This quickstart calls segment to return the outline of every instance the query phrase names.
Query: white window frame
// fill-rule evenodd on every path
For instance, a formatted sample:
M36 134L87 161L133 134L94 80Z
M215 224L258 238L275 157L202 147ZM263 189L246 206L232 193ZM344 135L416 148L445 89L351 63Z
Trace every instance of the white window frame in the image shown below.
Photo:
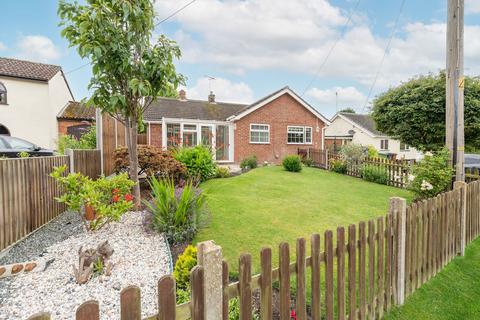
M146 121L153 124L157 123L162 125L162 148L167 151L167 131L166 129L168 124L180 124L180 143L183 147L183 139L184 125L197 125L197 145L200 145L202 141L201 138L201 126L210 126L212 129L213 139L212 143L212 147L215 151L216 147L216 130L218 125L224 125L228 127L229 143L228 159L222 160L216 160L216 155L214 151L213 155L213 159L218 163L230 163L234 161L234 124L230 122L222 121L216 121L214 120L210 121L191 119L167 118L162 118L162 121ZM195 132L192 130L188 130L187 128L186 132Z
M389 149L389 139L381 139L380 142L380 150L383 151L388 151ZM382 142L386 141L386 144L387 148L383 148L382 144L385 144Z
M250 124L249 139L249 143L252 144L270 144L270 125L268 124L252 123ZM252 131L255 132L269 133L268 134L268 141L266 142L259 142L253 141L251 140L252 134L251 136ZM267 127L266 131L265 129L252 129L252 126L265 126Z
M292 126L287 126L287 144L294 145L312 145L313 143L313 127L307 126L300 126L290 125ZM303 130L303 142L288 142L288 135L290 132L290 127L291 128L302 128ZM308 143L306 140L306 129L310 129L310 140ZM292 133L299 133L297 132L291 132Z

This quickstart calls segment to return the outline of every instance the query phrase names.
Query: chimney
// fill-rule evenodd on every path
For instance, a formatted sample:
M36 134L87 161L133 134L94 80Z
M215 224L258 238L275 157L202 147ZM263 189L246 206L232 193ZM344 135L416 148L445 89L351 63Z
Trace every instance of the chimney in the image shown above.
M187 101L186 92L184 89L181 89L178 94L179 94L179 100L185 101L186 99Z
M211 103L216 103L215 100L215 95L212 90L211 92L210 90L210 93L208 97L208 102Z

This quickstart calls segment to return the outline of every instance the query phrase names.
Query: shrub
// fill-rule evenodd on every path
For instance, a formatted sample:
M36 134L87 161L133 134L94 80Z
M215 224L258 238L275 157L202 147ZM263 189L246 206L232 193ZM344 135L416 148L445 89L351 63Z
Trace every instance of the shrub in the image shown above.
M165 233L165 235L170 244L174 244L192 240L198 229L198 223L200 216L205 211L205 198L201 192L192 185L192 182L187 182L183 188L176 188L172 179L159 179L152 177L149 182L152 192L152 201L145 203L152 213L152 227L159 232Z
M384 184L387 185L388 183L388 174L386 170L382 168L375 167L369 166L363 166L360 171L361 171L361 176L364 180L380 184Z
M252 155L252 156L246 158L242 160L240 166L242 170L248 170L257 168L258 164L256 155Z
M189 285L187 288L183 289L177 286L176 291L176 304L179 305L190 301L191 297L191 290Z
M64 154L65 149L96 149L96 128L93 124L87 132L78 139L70 135L64 135L60 136L57 142L57 149L60 154Z
M98 229L105 224L111 221L118 221L122 215L133 207L133 198L130 191L134 184L125 173L114 176L109 178L101 177L96 180L91 179L78 173L72 173L65 175L67 165L55 168L50 175L59 182L65 192L56 200L67 205L70 210L79 211L83 205L90 205L95 211L96 215L96 219L90 222L89 227L94 230Z
M300 172L302 169L301 161L299 156L297 155L291 155L286 157L285 157L282 162L282 164L285 170L292 172Z
M333 171L342 174L346 174L347 172L347 167L344 161L340 159L330 159L329 167L331 171Z
M372 158L376 158L380 155L379 154L377 150L374 146L370 145L368 146L367 147L367 153L368 157Z
M223 167L219 166L217 167L216 176L218 178L226 178L230 177L230 169L227 167Z
M348 144L343 146L342 146L340 150L340 156L348 168L349 167L354 168L362 164L366 156L366 153L364 149L361 145L355 144Z
M192 179L197 179L201 181L205 181L215 176L216 172L216 167L211 150L207 146L200 145L193 147L176 149L174 155L177 160L181 162L186 166L188 175Z
M148 176L153 176L172 179L176 182L180 181L185 176L187 169L184 164L174 158L174 157L170 151L165 151L158 147L143 145L137 146L139 165L139 175L144 173ZM114 158L115 163L114 168L115 172L128 172L129 164L128 148L124 147L115 149Z
M305 166L310 167L313 165L313 159L307 157L303 157L302 156L301 161Z
M197 250L193 245L188 245L182 254L178 256L178 258L175 264L173 272L175 279L177 287L184 289L187 289L189 286L190 272L197 264Z
M22 151L18 153L18 157L21 158L29 158L30 156L30 154L26 151Z
M240 298L236 297L234 298L229 300L228 309L229 309L228 314L228 319L231 320L239 320L240 318L240 308L239 299ZM258 313L257 315L253 309L252 311L252 315L251 319L255 320L259 320L260 319Z
M424 157L418 164L413 167L412 173L409 177L409 187L415 194L417 199L422 199L434 196L449 189L452 180L452 176L454 172L449 163L450 159L449 151L447 149L443 149L434 154L426 152Z

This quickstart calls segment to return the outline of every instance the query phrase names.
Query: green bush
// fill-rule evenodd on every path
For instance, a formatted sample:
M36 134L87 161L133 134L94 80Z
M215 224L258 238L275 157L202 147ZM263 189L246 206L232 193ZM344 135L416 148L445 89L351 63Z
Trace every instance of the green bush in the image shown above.
M159 179L152 177L149 182L151 188L152 202L144 202L152 213L152 227L159 232L165 233L166 237L170 244L174 244L192 240L198 229L198 224L200 216L205 210L205 198L201 192L193 186L192 182L187 182L184 187L175 188L173 180L169 179Z
M285 170L292 172L300 172L302 169L301 161L299 156L297 155L291 155L286 157L285 157L282 162L282 164Z
M236 297L234 298L229 300L228 309L229 309L228 314L228 319L231 320L239 320L240 318L240 308L239 299L240 298ZM250 317L254 320L260 320L259 315L254 312L254 310L252 310L252 317Z
M216 176L218 178L226 178L230 177L230 169L227 167L223 167L219 166L217 167Z
M177 285L176 292L176 301L177 305L179 305L190 301L191 297L191 290L189 285L186 289L179 288Z
M74 137L70 135L64 135L60 136L57 142L57 148L59 153L64 155L65 149L96 149L96 128L93 124L86 133L78 140Z
M67 166L65 165L54 169L50 176L57 180L62 188L63 194L59 197L55 199L59 202L65 203L69 210L80 211L81 207L87 205L91 206L94 210L96 214L96 219L90 222L89 227L93 230L98 229L105 224L111 221L118 221L122 215L133 207L133 196L129 193L134 184L125 173L106 178L102 176L95 181L79 173L75 173L65 174Z
M306 166L309 167L311 167L313 164L313 159L306 157L302 157L304 158L301 158L302 163Z
M30 154L26 151L22 151L18 153L18 157L21 158L29 158L30 156Z
M346 174L347 172L347 167L344 161L340 159L330 159L329 165L329 169L334 172L336 172L342 174Z
M257 161L257 157L254 155L251 156L246 158L242 160L240 166L242 170L248 170L257 168L258 164Z
M183 253L179 256L175 264L173 272L175 279L177 287L185 290L189 288L190 278L190 272L197 264L197 250L193 245L188 245L185 249Z
M379 154L377 150L374 146L370 145L368 146L367 147L367 153L369 158L375 158L379 156Z
M442 192L447 191L450 187L454 172L449 163L450 159L449 151L446 148L433 154L430 152L426 152L424 158L417 164L413 167L412 174L408 177L409 183L409 189L415 193L417 199L422 199L432 197Z
M386 185L388 184L388 174L386 170L382 168L374 167L366 165L361 168L361 178L367 181Z
M184 147L176 149L174 152L174 156L177 160L181 162L186 166L188 175L192 179L197 179L201 181L205 181L215 176L217 166L213 159L212 151L206 146L199 145L194 147L184 148Z
M362 163L365 159L367 155L367 153L361 145L352 143L342 146L339 153L342 160L343 160L347 167L354 168L362 164Z

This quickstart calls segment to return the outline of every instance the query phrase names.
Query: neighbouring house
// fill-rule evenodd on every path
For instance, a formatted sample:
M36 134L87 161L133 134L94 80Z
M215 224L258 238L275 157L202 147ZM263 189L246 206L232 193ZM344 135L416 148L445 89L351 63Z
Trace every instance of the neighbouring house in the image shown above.
M371 116L364 114L357 114L353 113L339 112L332 118L331 123L325 130L325 148L337 150L343 145L350 143L359 144L365 146L372 146L381 154L394 159L418 160L423 157L422 153L414 148L398 140L392 138L377 130L375 123Z
M85 133L89 130L89 129L95 122L96 112L95 108L87 107L83 104L79 102L73 101L69 101L60 111L57 116L58 131L59 136L64 135L69 135L73 136L78 139Z
M207 100L195 100L187 99L185 90L180 90L178 98L160 98L151 105L144 114L144 121L146 125L146 143L167 149L178 146L193 146L201 144L211 146L214 151L213 155L216 161L222 163L238 163L244 158L255 155L259 162L279 163L286 155L296 154L299 147L323 148L323 129L331 122L287 86L251 104L240 104L215 101L215 95L211 92ZM122 124L109 116L104 116L98 120L98 132L102 132L100 144L103 150L104 169L108 174L112 163L112 153L115 148L125 144L125 130Z
M60 66L0 57L0 134L6 134L24 139L43 147L55 149L58 136L58 129L56 116L65 105L74 98L64 74Z

